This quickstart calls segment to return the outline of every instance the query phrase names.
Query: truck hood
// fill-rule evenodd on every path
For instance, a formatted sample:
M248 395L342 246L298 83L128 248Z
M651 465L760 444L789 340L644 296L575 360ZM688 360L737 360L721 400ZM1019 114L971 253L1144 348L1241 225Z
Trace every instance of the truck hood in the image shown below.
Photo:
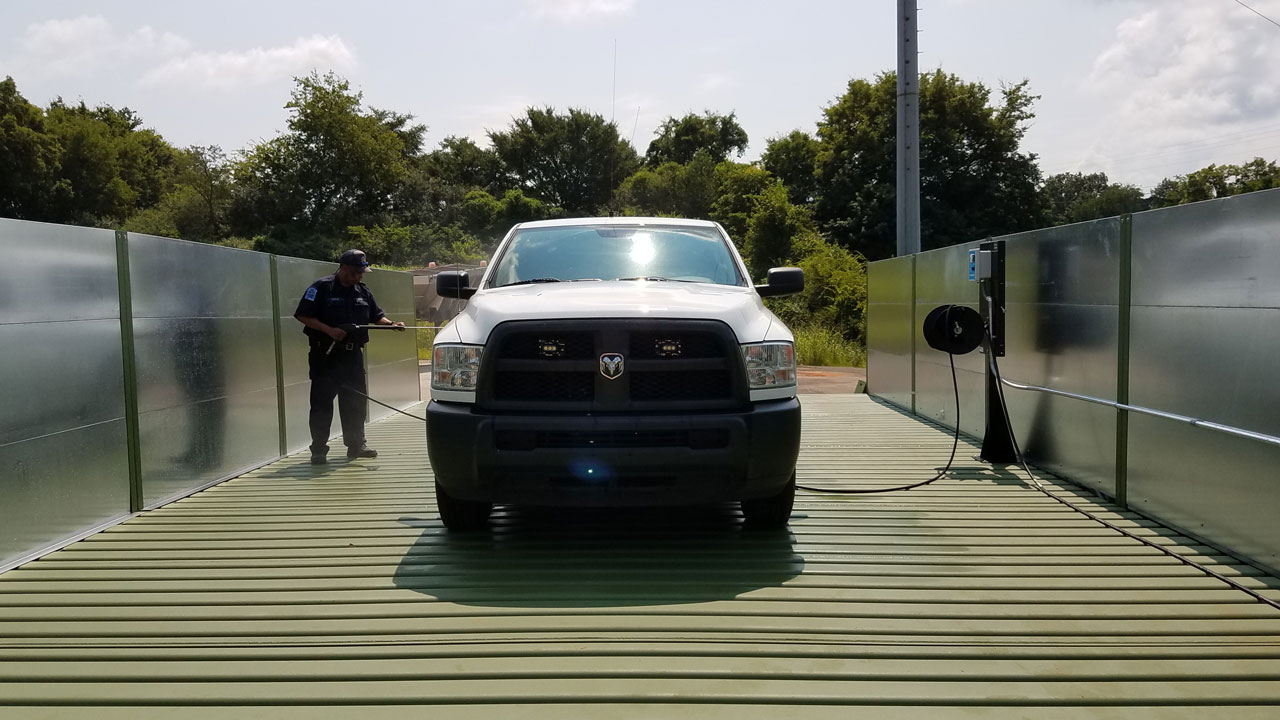
M763 304L753 288L696 283L633 281L587 281L581 282L547 283L481 290L469 300L465 309L441 332L436 341L484 344L493 328L503 322L523 320L624 318L717 320L728 324L741 343L771 340L793 340L792 335Z

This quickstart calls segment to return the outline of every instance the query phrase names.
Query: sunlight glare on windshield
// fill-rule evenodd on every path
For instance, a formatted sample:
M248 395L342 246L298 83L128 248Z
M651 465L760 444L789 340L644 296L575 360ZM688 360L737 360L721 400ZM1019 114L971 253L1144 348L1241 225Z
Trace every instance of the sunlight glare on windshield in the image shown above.
M646 232L637 232L632 235L632 244L630 252L630 260L638 265L646 265L655 257L655 249L653 243L652 236Z

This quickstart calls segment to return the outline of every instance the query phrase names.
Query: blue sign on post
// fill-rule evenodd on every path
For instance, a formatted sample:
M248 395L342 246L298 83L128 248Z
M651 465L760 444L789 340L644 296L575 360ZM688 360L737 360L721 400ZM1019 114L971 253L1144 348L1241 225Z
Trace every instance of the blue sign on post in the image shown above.
M968 281L977 281L977 249L972 249L968 251Z

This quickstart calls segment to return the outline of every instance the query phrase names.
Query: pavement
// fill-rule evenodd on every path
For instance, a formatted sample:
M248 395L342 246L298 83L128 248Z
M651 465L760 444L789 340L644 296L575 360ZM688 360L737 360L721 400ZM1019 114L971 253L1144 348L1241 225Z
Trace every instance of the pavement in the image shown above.
M857 367L800 366L798 370L798 394L837 394L861 392L866 380L866 369ZM419 365L421 397L425 400L430 398L430 362L420 361Z

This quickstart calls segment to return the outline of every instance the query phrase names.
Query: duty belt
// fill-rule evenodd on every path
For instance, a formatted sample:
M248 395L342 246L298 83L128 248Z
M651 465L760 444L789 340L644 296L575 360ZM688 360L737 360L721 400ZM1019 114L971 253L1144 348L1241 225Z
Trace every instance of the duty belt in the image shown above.
M311 347L327 351L336 351L343 350L348 351L359 350L362 346L357 342L345 342L333 343L333 341L316 340L312 340ZM331 342L333 348L330 350Z

